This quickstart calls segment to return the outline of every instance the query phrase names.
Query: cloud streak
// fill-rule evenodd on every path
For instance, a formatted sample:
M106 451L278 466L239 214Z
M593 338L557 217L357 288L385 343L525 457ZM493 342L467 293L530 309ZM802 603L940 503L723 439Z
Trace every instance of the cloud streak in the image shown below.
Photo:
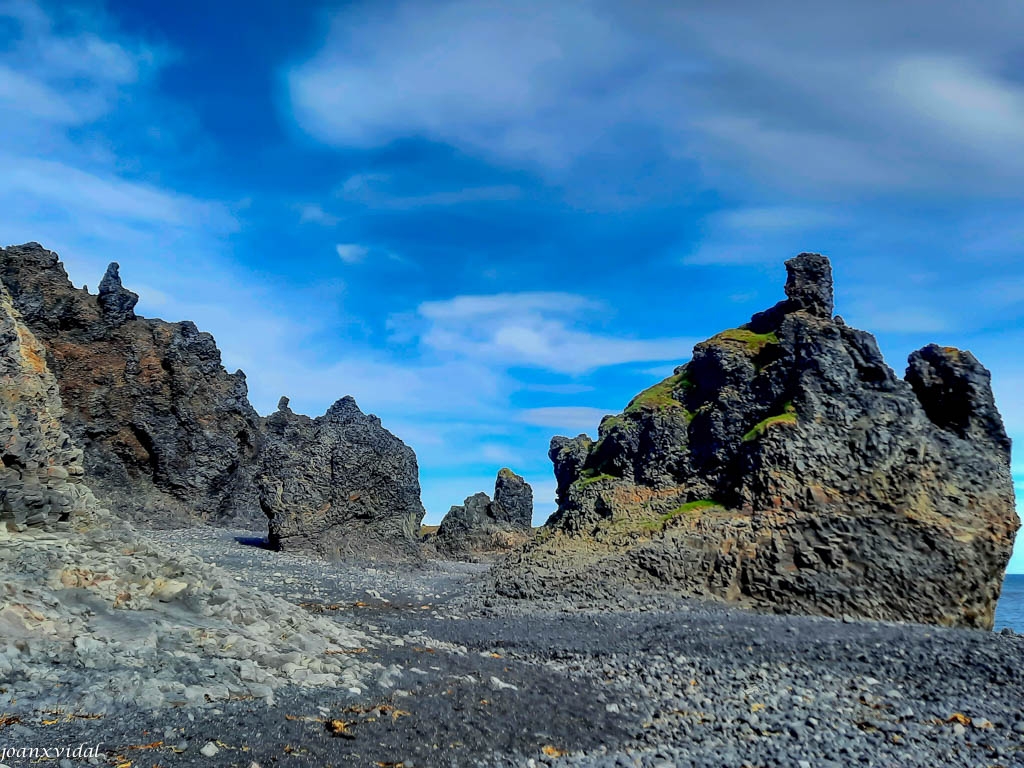
M563 293L526 292L518 294L472 295L460 296L444 301L424 302L418 309L421 343L434 352L468 357L506 366L539 368L564 374L583 374L599 368L627 363L674 360L688 357L695 340L685 337L650 339L619 338L582 329L580 320L588 313L609 312L604 304L578 295Z
M733 184L732 172L797 193L840 197L858 192L942 190L947 195L1011 191L1024 175L1024 88L1004 74L1015 53L1021 22L1012 4L997 2L966 20L955 3L902 3L874 9L848 1L813 11L807 2L708 6L704 3L644 2L642 14L627 5L595 0L556 5L534 2L514 5L451 0L427 4L400 1L367 14L355 6L335 14L322 49L287 74L292 115L302 128L328 145L370 148L408 137L424 137L496 160L562 176L585 160L625 162L621 154L608 151L621 137L631 136L636 171L657 156L662 162L697 163L708 183Z

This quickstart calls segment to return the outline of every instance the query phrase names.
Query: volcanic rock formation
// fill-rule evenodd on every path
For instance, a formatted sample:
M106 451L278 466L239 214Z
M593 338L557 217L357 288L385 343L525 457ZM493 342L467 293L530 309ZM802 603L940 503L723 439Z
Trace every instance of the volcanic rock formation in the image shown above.
M419 558L418 533L424 513L421 501L415 452L382 426L379 417L363 414L349 395L332 404L324 416L312 418L292 412L287 398L282 398L277 411L264 420L265 443L257 480L260 504L269 519L269 539L272 546L281 550L306 552L332 558L348 556L359 558Z
M526 542L532 533L533 496L532 489L525 479L504 467L497 475L493 502L484 491L468 497L461 506L452 506L435 533L429 540L441 556L464 557L481 554L507 551Z
M199 518L214 522L260 518L252 476L260 441L258 416L248 402L244 373L226 373L213 337L190 322L171 323L137 317L133 310L139 296L122 287L116 263L109 266L96 296L72 285L56 254L35 243L0 249L0 274L26 324L45 347L47 360L58 382L65 410L64 423L76 444L83 448L87 481L103 502L124 516L155 524Z
M533 506L533 492L531 487L522 476L517 475L510 468L502 468L497 474L491 511L491 515L497 522L507 524L513 528L528 530L532 528Z
M696 346L691 361L632 400L623 413L602 419L597 439L555 437L551 445L559 505L538 542L505 562L495 576L498 591L518 597L565 591L596 595L629 587L662 588L775 610L989 628L1018 526L1010 468L1010 443L995 405L988 372L970 352L931 345L912 354L905 381L887 366L873 337L834 318L831 265L823 255L802 254L787 263L786 299L739 328L725 331Z
M76 448L61 424L63 410L56 380L45 364L45 352L14 308L8 291L0 283L0 446L2 450L2 466L0 470L0 538L29 526L42 526L65 521L95 500L91 493L82 483L82 451Z

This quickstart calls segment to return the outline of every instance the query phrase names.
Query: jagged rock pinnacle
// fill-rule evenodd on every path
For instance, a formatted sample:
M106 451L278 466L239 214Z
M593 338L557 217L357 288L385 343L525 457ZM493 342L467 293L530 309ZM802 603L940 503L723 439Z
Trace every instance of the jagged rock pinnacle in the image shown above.
M124 288L119 275L119 264L111 261L99 285L98 300L105 319L113 325L119 325L135 318L134 308L139 300L139 296L133 292Z
M785 291L792 309L806 311L813 315L830 318L834 309L832 269L828 258L819 254L811 253L803 253L785 262L788 275Z

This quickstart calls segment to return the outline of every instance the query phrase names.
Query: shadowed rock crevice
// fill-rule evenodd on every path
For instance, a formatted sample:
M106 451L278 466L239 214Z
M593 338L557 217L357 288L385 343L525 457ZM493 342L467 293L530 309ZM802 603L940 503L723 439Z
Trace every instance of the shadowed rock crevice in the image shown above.
M743 325L695 345L692 359L669 378L635 397L621 414L602 419L597 439L556 437L551 444L559 506L537 543L497 568L496 589L513 597L567 592L599 595L626 587L708 595L770 609L989 628L1018 523L1009 464L1010 442L994 402L988 373L970 353L932 345L912 354L905 382L886 364L874 338L833 317L832 270L825 256L803 253L787 263L786 299Z

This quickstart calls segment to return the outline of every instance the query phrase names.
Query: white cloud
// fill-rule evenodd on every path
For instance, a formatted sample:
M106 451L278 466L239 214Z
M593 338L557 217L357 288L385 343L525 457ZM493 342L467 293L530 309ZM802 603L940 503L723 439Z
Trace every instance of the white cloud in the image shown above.
M419 314L432 320L467 320L492 316L500 317L532 313L573 314L585 310L596 310L601 306L599 302L574 294L559 292L522 292L484 295L464 295L445 300L424 302L418 307Z
M340 244L336 245L336 251L341 260L347 264L354 264L363 261L369 252L365 246L350 243L348 244Z
M7 113L19 112L22 118L54 123L73 124L83 119L81 113L60 94L46 84L4 65L0 65L0 104Z
M522 390L559 395L575 395L594 391L595 387L588 385L570 383L566 384L527 384L522 386Z
M520 412L516 417L522 422L536 426L547 427L558 430L565 430L576 434L584 432L594 435L603 416L617 412L616 409L602 409L590 407L574 406L553 406L527 409Z
M627 5L593 0L556 4L531 0L513 5L464 0L424 3L401 1L367 11L352 5L333 15L322 48L286 74L292 115L301 127L325 144L373 148L412 135L446 143L491 159L561 177L576 167L593 170L592 162L634 163L633 170L677 161L669 176L697 162L709 182L748 191L752 184L829 197L884 191L937 191L958 195L988 191L1015 192L1024 178L1024 111L1020 85L1003 73L1013 71L1021 27L1010 3L991 3L967 20L953 1L928 4L928 24L919 23L924 9L911 2L872 8L849 0L822 9L804 1L734 7L696 2L645 4L640 14ZM619 146L625 136L631 145L630 159L604 149Z
M314 223L329 227L337 224L340 220L337 216L327 213L319 204L307 204L299 206L300 220L301 223Z
M5 2L0 5L0 17L15 29L5 53L0 53L0 107L6 114L19 114L19 120L33 119L37 130L47 125L70 126L88 123L108 112L114 105L121 87L135 83L164 56L161 52L138 41L124 42L105 39L84 24L102 28L104 20L98 16L90 17L80 12L67 15L72 23L63 25L59 31L54 21L33 2ZM2 130L6 132L12 127L6 124Z
M8 198L8 205L18 208L58 206L82 218L97 216L107 217L125 225L154 224L196 228L206 225L222 230L235 229L235 222L223 204L200 200L146 184L124 179L109 173L95 173L60 162L0 153L0 163L6 172L0 182L0 199Z
M459 186L446 189L438 188L436 179L403 178L403 188L398 188L395 177L385 174L355 174L347 179L337 191L337 195L348 202L357 203L373 209L402 210L411 210L423 208L455 206L470 203L518 201L522 196L522 190L516 185ZM409 191L417 187L431 190L424 193Z
M967 152L987 156L992 171L1019 172L1024 166L1024 87L1001 79L985 71L975 62L960 57L940 56L914 56L900 60L886 78L903 107Z
M831 226L844 221L843 217L825 210L803 207L772 206L770 207L752 207L723 210L712 215L712 220L725 228L744 231L768 231L784 229L818 229Z
M609 336L580 329L582 317L607 309L600 303L578 295L562 293L525 292L477 296L473 295L458 296L448 300L425 302L418 309L421 343L435 352L488 362L493 365L530 367L570 374L579 374L603 367L625 363L681 359L688 357L695 340L691 338L634 339ZM402 318L396 325L405 334L416 319Z

